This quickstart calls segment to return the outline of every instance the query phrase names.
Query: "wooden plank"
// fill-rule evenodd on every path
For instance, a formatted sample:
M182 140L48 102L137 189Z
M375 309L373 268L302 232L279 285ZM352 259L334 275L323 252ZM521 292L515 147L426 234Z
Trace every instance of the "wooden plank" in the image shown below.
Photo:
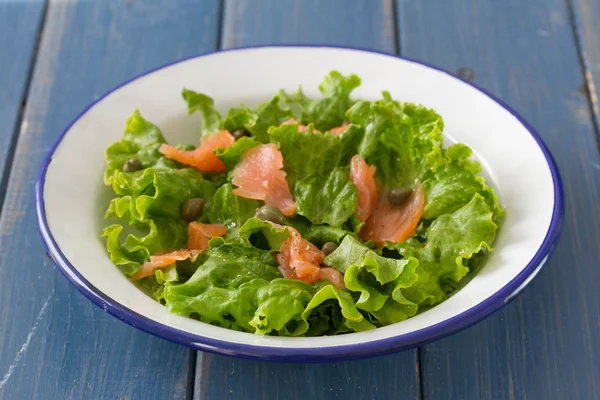
M29 77L40 26L43 18L45 4L45 0L34 0L23 2L0 2L0 132L0 178L5 176L8 158L12 157L13 138L17 130Z
M47 257L37 229L33 200L33 186L41 159L64 127L89 103L120 82L149 69L194 54L213 50L218 41L220 1L155 0L137 1L50 1L45 27L17 145L0 226L0 399L66 398L87 399L109 398L114 399L184 398L186 394L189 358L194 352L143 333L111 317L79 294L55 268Z
M586 95L577 90L583 80L567 5L563 0L449 2L442 0L422 2L399 0L397 6L402 52L407 56L427 61L451 71L471 71L474 82L490 90L517 110L537 129L554 155L562 175L566 200L566 216L562 240L547 267L521 297L503 310L469 330L424 347L421 351L424 399L592 399L600 397L600 342L596 339L600 320L600 271L598 267L600 231L600 166L591 114Z
M417 351L412 351L364 360L335 363L315 364L287 364L251 361L211 355L207 353L199 353L194 399L284 399L288 400L329 399L359 400L366 399L417 399L419 395L419 385L417 379Z
M383 398L417 398L419 394L417 355L415 349L403 353L367 360L326 364L283 364L235 359L206 353L198 353L194 398L203 399L273 398L302 399L338 398L342 399ZM256 44L310 43L358 46L391 52L395 52L394 22L391 1L373 2L369 0L361 0L350 3L341 0L325 2L314 0L300 2L289 0L273 0L269 1L225 1L222 44L226 47L245 46ZM347 24L335 23L336 29L329 29L333 21L352 21Z
M597 22L600 17L600 0L579 0L575 1L568 1L572 8L573 21L580 51L581 62L585 70L585 83L580 86L580 91L589 95L590 102L595 119L596 131L600 134L600 106L598 101L600 94L600 27Z
M396 51L392 0L357 0L349 4L340 0L327 1L313 0L296 1L290 0L261 0L257 1L241 0L224 0L224 19L221 46L227 48L242 46L274 44L291 44L295 43L341 45L366 48L391 52ZM341 20L348 22L338 24Z

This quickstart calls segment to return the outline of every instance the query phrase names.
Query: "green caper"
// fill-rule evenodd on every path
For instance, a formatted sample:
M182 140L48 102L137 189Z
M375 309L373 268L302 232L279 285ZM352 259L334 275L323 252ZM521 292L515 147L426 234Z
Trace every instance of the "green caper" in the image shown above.
M328 255L334 252L338 247L338 246L336 243L332 242L326 242L322 247L321 249L324 254L325 252L325 255Z
M123 172L134 172L143 169L143 167L141 163L138 159L134 158L132 158L125 162L125 163L122 168Z
M399 206L405 203L408 199L412 193L412 189L408 188L394 188L389 191L388 196L388 200L390 204Z
M280 210L276 207L270 205L266 205L257 209L254 216L259 219L266 221L272 222L277 224L281 224L284 220L284 216Z
M238 128L240 129L236 129L233 133L233 135L236 141L243 137L248 135L248 131L244 128Z
M189 198L184 204L182 208L181 215L184 220L188 222L192 222L197 220L200 216L203 210L205 202L204 198Z

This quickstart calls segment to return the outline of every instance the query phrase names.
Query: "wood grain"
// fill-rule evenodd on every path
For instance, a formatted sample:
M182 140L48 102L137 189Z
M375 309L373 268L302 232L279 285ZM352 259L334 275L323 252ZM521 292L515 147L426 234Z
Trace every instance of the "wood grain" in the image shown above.
M0 175L3 179L11 161L14 138L17 132L25 96L39 31L44 14L45 0L33 0L24 2L0 2ZM0 191L5 190L0 185Z
M416 399L419 395L417 352L412 350L403 353L367 360L326 364L283 364L234 359L205 353L198 353L194 398L201 399L244 399L248 398L283 399L369 399ZM363 47L393 52L396 48L392 7L391 1L373 1L363 0L351 2L341 1L301 1L281 0L241 1L225 1L222 45L226 47L244 46L260 44L301 43L333 44Z
M581 62L585 70L584 73L585 83L581 85L580 91L589 95L590 102L594 116L597 134L600 130L600 107L599 103L600 89L600 26L597 24L600 17L600 0L569 0L569 4L572 8L572 21L578 41Z
M223 32L221 46L225 48L254 45L275 44L316 44L343 45L392 52L396 52L396 45L392 0L358 0L350 3L340 0L330 0L326 1L314 0L295 1L291 0L224 0Z
M79 294L55 268L47 257L36 226L33 198L34 184L41 159L64 127L89 103L120 82L153 67L198 53L214 50L218 41L220 1L151 0L50 1L43 35L27 101L0 223L0 383L0 399L101 399L118 399L185 398L190 350L143 333L111 317Z
M453 72L465 66L475 71L474 82L490 90L521 113L540 133L555 157L563 179L566 201L566 218L561 242L546 268L521 297L501 311L471 329L427 346L421 349L424 399L594 399L600 397L600 343L597 339L600 325L600 246L600 164L588 98L577 89L584 81L579 62L575 39L566 2L562 0L448 2L444 0L421 1L399 0L397 6L402 54L429 62Z
M206 353L199 353L194 398L211 400L232 399L284 399L289 400L326 399L360 400L365 399L417 399L419 395L419 387L417 379L417 352L412 350L403 353L364 360L319 364L286 364L261 362L217 356Z

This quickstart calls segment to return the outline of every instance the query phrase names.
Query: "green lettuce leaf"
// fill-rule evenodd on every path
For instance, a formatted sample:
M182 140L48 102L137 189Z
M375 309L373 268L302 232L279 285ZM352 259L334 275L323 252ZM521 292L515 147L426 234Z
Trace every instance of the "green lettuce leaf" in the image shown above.
M308 319L312 311L327 300L336 300L338 303L341 310L342 314L345 319L343 323L349 328L358 332L373 329L375 328L360 312L355 305L351 295L347 292L336 288L331 285L326 285L317 292L307 306L302 315L303 320Z
M268 129L272 126L278 126L283 122L293 117L293 112L288 108L282 108L280 105L280 100L279 96L274 96L271 100L260 105L254 110L245 107L239 108L231 108L227 117L223 122L222 127L232 132L239 128L244 128L257 140L263 143L269 143Z
M384 93L384 99L375 102L359 101L346 113L351 122L365 127L365 133L357 151L368 163L377 167L376 175L386 187L403 187L412 186L415 181L420 181L426 193L426 203L423 218L434 219L443 214L452 212L468 203L475 193L482 194L494 212L494 220L500 220L505 212L499 205L495 192L485 184L485 179L477 174L481 169L478 162L469 160L472 154L470 148L462 144L454 144L444 151L442 131L444 126L442 118L435 111L410 103L400 103L391 99L388 93Z
M150 167L156 164L163 156L158 150L161 144L166 142L159 128L143 118L138 110L135 110L127 121L125 131L123 137L120 141L114 143L107 148L105 153L106 157L107 165L104 176L104 182L110 186L115 171L121 171L125 162L130 159L135 158L139 160L144 168Z
M338 248L324 259L325 264L334 267L344 274L351 265L364 265L367 270L374 275L375 279L381 284L385 284L398 278L408 261L384 257L378 254L364 245L360 240L351 235L346 235ZM365 263L365 259L371 260Z
M236 196L233 193L233 189L231 183L226 183L217 190L208 211L203 216L203 220L210 223L216 223L225 225L228 229L226 237L227 241L238 239L240 234L239 231L246 221L254 216L255 211L261 204L259 201Z
M127 234L123 243L121 239L124 226L120 224L113 224L105 228L101 236L106 238L107 249L109 253L111 261L128 277L134 274L144 262L149 261L150 256L162 250L171 249L184 248L187 240L187 224L181 220L176 220L169 218L157 218L139 222L134 225L128 226L128 231L134 231Z
M340 246L323 261L344 274L345 291L323 280L312 285L282 278L275 255L289 235L289 230L253 217L261 202L234 196L229 174L202 174L163 157L158 148L166 141L158 128L135 111L129 119L122 139L107 148L104 180L118 196L110 202L105 218L116 220L102 231L111 260L130 278L153 253L186 247L188 225L180 215L184 201L197 196L207 199L200 221L224 224L228 229L227 236L210 239L209 248L194 260L181 261L137 282L139 287L173 312L218 326L264 335L292 336L329 335L365 330L402 321L415 315L419 308L437 304L458 287L467 272L475 270L489 251L504 212L493 189L487 186L469 147L459 144L443 149L443 119L434 111L418 105L394 101L386 91L379 101L355 101L349 96L360 83L360 78L332 71L319 86L323 98L316 100L307 98L301 89L291 94L283 92L254 109L243 106L231 109L223 120L210 97L184 88L183 93L190 114L198 111L202 116L201 134L245 128L251 136L240 139L231 147L214 151L231 172L247 150L262 143L274 142L282 152L287 179L297 205L297 215L286 219L284 223L297 229L303 237L318 246L331 241ZM350 158L357 153L376 169L377 182L387 187L412 187L419 181L425 190L426 203L416 236L401 243L386 243L385 248L374 248L373 242L364 243L357 237L362 224L354 215L358 194L349 177ZM280 125L295 114L280 104L281 97L299 111L307 130L299 133L297 124ZM143 170L127 173L121 171L125 162L133 157L141 162ZM350 125L339 136L326 132L349 121Z
M377 167L376 175L386 187L403 187L410 186L414 183L415 179L420 180L431 170L435 170L441 156L443 122L440 116L433 111L410 103L400 104L388 98L374 102L359 101L345 114L352 123L361 125L366 129L363 139L358 147L358 152L369 164Z
M201 174L191 169L180 169L172 168L172 162L163 158L153 167L131 173L126 173L115 169L110 179L113 190L119 197L111 201L106 217L130 218L139 221L143 221L155 217L168 217L179 220L183 203L191 198L201 197L207 199L212 198L215 192L215 187L210 181L204 180Z
M146 287L154 299L162 304L165 304L164 295L164 287L167 283L178 282L179 280L179 275L177 269L177 265L175 264L162 268L156 269L154 275L144 278L139 283L142 287Z
M372 312L381 309L389 296L380 292L381 287L375 283L371 286L368 282L371 278L364 267L360 265L352 265L348 267L344 276L345 285L348 290L356 292L360 292L360 297L356 302L356 307L363 310ZM372 264L376 263L373 259L366 257L363 263L372 265Z
M323 96L320 100L312 100L306 97L300 88L294 94L288 94L283 91L281 93L282 97L289 103L297 107L301 112L301 121L305 124L313 123L318 130L325 131L339 126L343 124L345 120L345 113L353 103L350 97L351 92L360 85L361 81L359 77L355 75L344 76L336 71L332 71L324 79L318 87Z
M320 247L327 242L333 242L339 244L344 236L350 233L349 231L339 228L332 227L327 225L311 225L303 235L302 234L303 238Z
M203 122L202 120L201 136L219 131L221 123L221 117L215 108L213 99L205 94L195 92L187 89L183 89L182 95L188 106L189 115L199 111L202 116Z
M467 204L473 197L477 193L481 194L494 212L496 218L501 218L505 212L499 205L495 192L485 184L485 178L476 174L482 171L478 162L469 160L472 154L471 149L463 144L454 144L444 151L443 165L438 168L435 173L429 175L422 183L426 194L427 202L423 214L424 219L434 219L443 214L450 213Z
M192 316L204 322L228 328L262 334L297 335L305 333L309 326L301 316L312 297L311 286L299 282L280 278L275 257L270 252L257 249L240 244L224 244L219 247L207 250L208 256L203 260L189 280L184 283L167 283L164 289L164 298L170 311L181 315Z
M239 231L239 236L241 237L245 244L261 248L262 241L259 239L264 239L264 241L268 250L279 251L281 247L290 234L288 228L282 227L277 227L270 223L253 217L246 221ZM261 238L255 240L255 235L261 234Z
M331 299L323 302L313 309L312 310L306 319L309 327L305 334L307 336L314 336L333 335L339 333L353 331L344 325L345 318L343 317L339 303L335 300Z
M117 196L110 203L105 217L121 219L124 223L115 223L104 229L102 236L106 238L106 243L111 259L128 277L134 274L144 262L148 261L150 256L160 251L185 247L187 239L187 224L181 217L181 209L185 201L195 197L212 198L215 192L214 184L206 180L195 170L184 168L179 170L173 162L161 156L157 149L164 140L158 128L141 117L136 111L128 121L126 130L122 140L110 146L107 152L107 168L104 180L110 185ZM122 171L123 161L133 157L138 158L144 166L143 170L127 173Z
M470 202L452 213L442 215L435 220L427 230L427 243L423 244L415 240L409 240L403 243L395 244L387 243L387 247L396 249L406 257L415 257L419 263L416 272L418 279L413 285L402 292L407 299L417 304L425 304L432 305L445 299L448 293L456 289L460 281L469 271L467 261L482 250L491 251L491 244L495 237L497 226L493 220L493 214L489 206L481 195L475 194Z
M416 270L418 263L415 258L397 259L383 257L367 247L356 238L348 234L337 249L325 258L324 263L334 267L344 274L344 281L347 289L361 294L356 303L357 308L369 312L377 320L386 318L390 319L385 310L381 311L383 307L392 307L397 311L394 322L398 322L416 314L418 306L404 296L403 291L413 285L417 279Z
M262 144L254 139L250 137L243 137L236 141L234 145L227 148L216 148L215 153L220 160L224 163L228 170L233 170L240 160L244 152L249 149L256 146Z
M358 193L356 188L349 179L349 167L338 167L333 170L324 181L317 176L297 181L293 192L297 207L297 212L302 215L308 218L314 223L325 223L336 227L340 226L353 214L356 207L358 197Z
M225 119L222 121L221 126L222 128L232 132L240 128L245 128L249 124L250 118L250 110L245 107L234 107L229 109L228 113Z
M349 181L349 161L362 134L362 129L358 126L352 125L344 132L339 135L325 134L311 131L299 132L296 123L273 128L269 131L272 141L277 143L284 159L284 168L297 205L297 213L309 219L313 224L320 224L325 223L335 227L340 227L355 211L357 199L357 192L355 186Z

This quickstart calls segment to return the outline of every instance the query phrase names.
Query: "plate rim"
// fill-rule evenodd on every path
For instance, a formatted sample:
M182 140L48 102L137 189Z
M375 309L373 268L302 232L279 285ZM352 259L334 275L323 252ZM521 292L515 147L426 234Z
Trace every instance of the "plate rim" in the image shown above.
M237 47L198 54L168 63L139 74L117 85L89 104L65 127L43 159L35 184L35 204L38 227L48 253L63 275L87 298L108 313L133 327L153 335L197 350L244 358L272 361L297 362L328 362L372 357L417 347L463 330L499 310L517 297L531 282L531 277L539 272L538 266L552 254L559 240L564 218L564 198L562 181L555 161L546 145L532 126L513 109L493 94L473 83L429 63L382 51L349 46L302 44L280 44ZM531 135L542 152L550 171L554 187L554 203L551 220L545 238L533 257L521 272L495 293L478 304L459 314L433 325L411 332L392 337L356 344L343 344L334 346L291 349L273 346L261 346L210 338L166 325L146 317L110 298L82 276L63 254L53 236L47 223L44 199L44 187L47 171L55 151L74 124L94 106L116 90L140 78L179 63L198 58L221 53L266 48L301 48L338 49L365 52L399 59L441 72L472 87L489 98L516 118Z

